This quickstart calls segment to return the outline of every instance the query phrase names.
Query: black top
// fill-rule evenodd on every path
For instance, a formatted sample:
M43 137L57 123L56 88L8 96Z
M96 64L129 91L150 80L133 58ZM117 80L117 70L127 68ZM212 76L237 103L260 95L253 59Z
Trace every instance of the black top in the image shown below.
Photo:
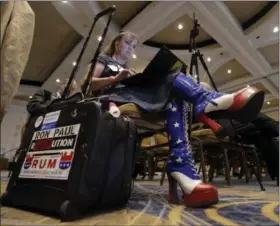
M107 55L103 54L98 57L98 62L103 63L105 67L103 72L100 77L107 77L117 75L120 71L121 69L125 68L125 66L120 64L111 57Z
M111 57L107 55L103 54L101 54L98 58L97 60L98 62L103 64L104 65L104 69L101 75L100 74L100 78L103 78L111 76L116 76L121 70L125 68L124 66L120 64L115 60ZM106 87L101 90L92 92L93 95L95 96L99 96L109 92L110 93L109 89L110 90L112 90L114 88L120 86L117 84L114 86L110 86Z

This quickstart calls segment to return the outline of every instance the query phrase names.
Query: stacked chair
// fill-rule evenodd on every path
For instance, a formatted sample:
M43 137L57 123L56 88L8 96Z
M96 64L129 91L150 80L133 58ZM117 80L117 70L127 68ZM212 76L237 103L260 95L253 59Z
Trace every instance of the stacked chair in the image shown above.
M202 171L202 178L204 182L213 181L215 171L217 171L222 163L222 167L225 173L225 179L229 187L232 184L231 179L231 170L233 166L241 167L240 178L241 180L241 175L245 174L246 183L248 183L250 178L250 168L258 180L262 190L264 190L261 180L261 165L259 157L254 146L244 144L239 140L237 135L234 130L228 130L229 136L223 139L217 138L213 133L211 129L205 129L201 123L194 123L191 127L191 143L196 163L199 165L199 172ZM148 179L153 180L154 172L162 171L161 182L162 185L165 177L165 165L161 164L161 167L158 167L159 163L165 162L170 153L168 145L168 140L164 125L164 119L156 114L141 111L135 104L130 103L119 106L119 108L122 114L134 120L138 129L138 139L140 144L140 152L144 153L144 160L141 154L144 167L144 171L148 174ZM207 166L209 166L208 175L207 172Z

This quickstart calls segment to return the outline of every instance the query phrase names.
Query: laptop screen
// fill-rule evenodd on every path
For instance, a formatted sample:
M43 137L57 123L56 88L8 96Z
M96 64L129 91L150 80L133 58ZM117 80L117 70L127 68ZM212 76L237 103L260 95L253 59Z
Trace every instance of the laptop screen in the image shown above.
M180 71L183 65L185 65L183 61L182 61L166 47L164 45L158 52L145 69L144 68L143 75L148 74L152 76L162 74L160 75L165 75L175 71L178 70Z

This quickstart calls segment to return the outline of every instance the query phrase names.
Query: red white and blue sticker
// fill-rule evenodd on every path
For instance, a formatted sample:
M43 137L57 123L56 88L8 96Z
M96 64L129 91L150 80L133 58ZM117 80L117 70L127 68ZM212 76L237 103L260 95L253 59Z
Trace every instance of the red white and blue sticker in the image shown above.
M40 130L46 130L50 129L55 128L61 112L59 109L59 111L51 112L46 114L44 118L43 124Z
M37 131L34 133L26 156L19 175L20 178L47 179L63 180L67 180L69 175L75 152L75 149L79 133L80 128L80 124L76 124L74 125L65 126L47 130Z

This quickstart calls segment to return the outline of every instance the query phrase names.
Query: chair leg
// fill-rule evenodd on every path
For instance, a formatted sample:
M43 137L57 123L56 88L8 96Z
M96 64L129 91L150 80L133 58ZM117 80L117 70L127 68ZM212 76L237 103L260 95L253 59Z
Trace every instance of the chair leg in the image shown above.
M229 172L232 172L233 177L234 176L233 174L233 170L234 168L233 169L231 162L229 165Z
M153 161L153 157L152 155L148 155L148 180L151 180L149 181L153 180L154 172L153 168L154 170Z
M261 177L260 179L259 174L255 169L254 164L252 164L252 170L256 177L261 189L261 191L265 191L265 187L264 189L263 185L261 181Z
M244 171L245 175L246 183L249 183L249 173L248 169L246 156L244 151L241 151L242 161Z
M203 182L206 183L207 181L206 167L205 162L203 150L202 144L200 144L200 152L201 164L202 170Z
M208 181L211 182L213 181L215 169L217 169L215 167L215 163L213 164L214 163L210 164L210 167L208 173Z
M239 180L242 179L242 178L244 174L244 169L243 164L240 168L240 172L238 178Z
M166 166L165 168L166 164L165 162L164 167L164 169L163 169L161 178L160 183L161 187L163 184L165 179L166 171Z
M252 152L254 156L256 164L257 172L259 176L260 180L262 180L261 166L260 161L260 160L256 151L257 150L252 150Z
M254 162L251 166L252 170L256 177L259 184L261 188L261 191L265 191L265 189L261 181L260 175L258 171L257 173L257 170L255 168Z
M143 181L148 174L149 174L148 163L148 155L146 161L145 159L144 170L144 176L142 177Z
M206 169L205 161L203 149L203 146L199 138L195 137L192 138L196 140L197 140L199 144L199 152L201 165L202 169L203 181L205 183L207 182L207 178Z
M225 148L223 148L224 155L225 159L225 178L227 182L228 186L231 186L231 181L230 170L229 165L228 154L228 150Z
M200 174L202 167L202 165L200 164L198 172L198 174Z

